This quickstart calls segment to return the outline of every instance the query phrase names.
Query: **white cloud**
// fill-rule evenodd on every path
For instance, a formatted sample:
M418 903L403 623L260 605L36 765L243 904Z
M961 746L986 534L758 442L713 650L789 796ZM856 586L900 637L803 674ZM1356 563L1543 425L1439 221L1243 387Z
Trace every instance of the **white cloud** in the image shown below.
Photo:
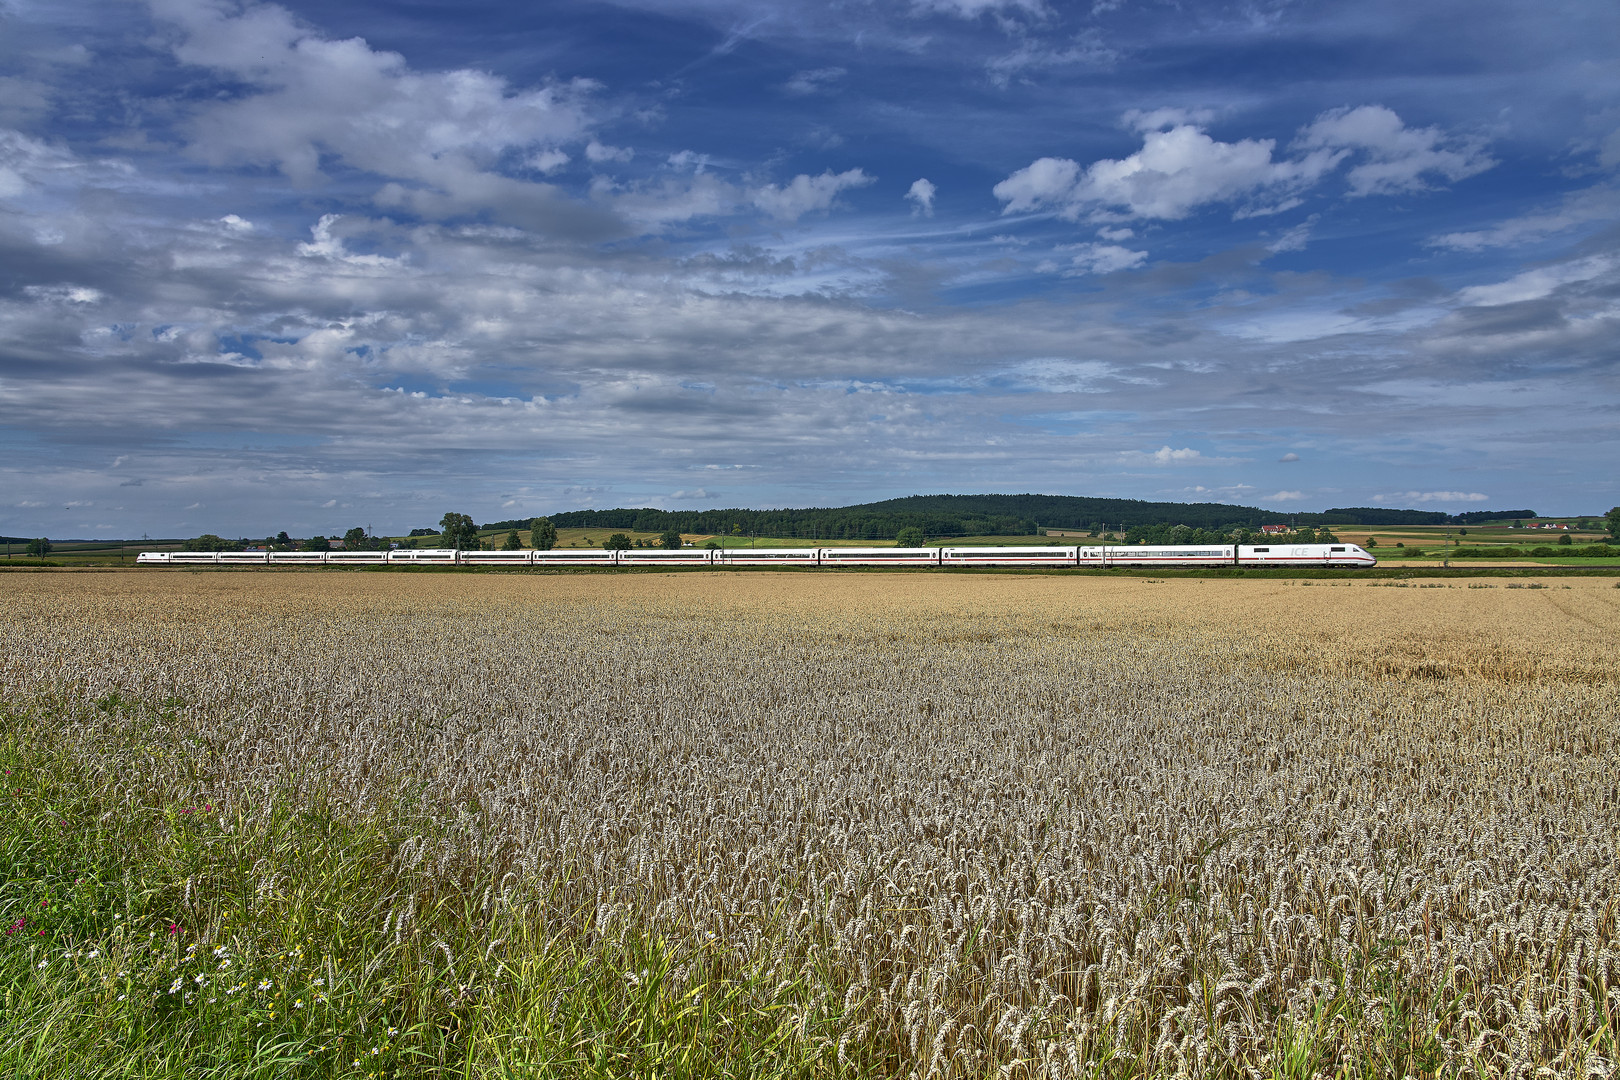
M1290 451L1277 460L1281 463L1289 463L1301 461L1299 454Z
M1100 238L1108 241L1117 242L1132 238L1136 235L1133 229L1125 227L1102 227L1097 230L1097 234Z
M912 183L905 197L915 203L913 213L925 216L933 216L933 204L937 189L933 183L924 178L920 178Z
M1486 494L1475 492L1445 491L1409 491L1375 495L1374 502L1415 502L1419 503L1436 502L1448 503L1455 502L1478 502L1485 501L1490 497Z
M199 106L191 121L191 152L211 165L255 164L275 166L297 185L310 186L324 182L323 159L393 180L377 194L380 203L434 216L493 208L528 225L580 228L580 210L548 185L512 179L494 171L499 156L512 149L538 154L583 135L588 126L586 102L595 85L586 79L516 92L497 76L467 68L435 73L414 72L399 54L372 49L363 39L330 40L275 4L261 4L238 9L204 0L153 0L156 14L180 27L185 36L173 51L182 62L210 69L251 90Z
M769 184L753 190L749 195L754 205L779 220L794 221L808 212L828 209L842 191L869 185L876 180L858 168L835 174L829 170L816 177L801 173L784 186Z
M530 157L525 164L540 172L549 174L566 165L571 159L567 153L555 148L549 148Z
M1487 229L1444 234L1429 240L1431 246L1472 252L1536 241L1553 234L1590 222L1608 222L1620 217L1620 190L1613 187L1598 187L1568 195L1557 210L1509 219Z
M1269 251L1276 253L1303 251L1308 245L1312 228L1318 219L1318 215L1313 214L1307 220L1288 229L1279 236L1270 241L1266 246Z
M1352 195L1384 194L1426 187L1425 178L1437 174L1451 180L1473 175L1495 164L1478 145L1466 140L1448 139L1436 128L1407 129L1395 113L1378 105L1325 112L1299 133L1292 157L1274 158L1274 139L1246 139L1224 143L1206 134L1203 116L1172 109L1125 113L1125 124L1143 133L1143 148L1122 159L1101 159L1083 168L1071 159L1043 156L996 185L992 193L1006 204L1004 214L1050 208L1066 219L1112 220L1118 216L1176 221L1209 204L1241 202L1234 215L1240 218L1277 213L1299 204L1301 194L1355 155L1365 159L1348 173Z
M1607 255L1594 255L1564 263L1528 270L1502 282L1465 288L1459 291L1457 298L1460 303L1472 306L1496 306L1545 298L1563 285L1591 280L1603 276L1616 267L1616 257Z
M1043 0L913 0L913 10L919 13L937 13L951 15L966 19L974 19L988 13L1000 16L1018 12L1038 16L1046 14L1047 10Z
M1174 449L1167 444L1154 451L1121 451L1118 456L1128 463L1139 464L1150 464L1162 466L1191 463L1210 463L1216 459L1206 459L1200 451L1192 448L1184 448Z
M783 87L787 92L796 96L805 96L817 93L843 78L847 73L843 67L826 67L817 69L801 71L792 76Z
M634 158L635 152L633 148L615 147L592 140L587 145L585 149L585 156L590 162L599 164L610 162L628 162Z
M1407 128L1395 112L1383 106L1367 105L1354 108L1341 108L1324 113L1302 131L1295 145L1309 151L1339 153L1358 150L1367 159L1348 170L1351 196L1398 193L1429 188L1426 177L1437 175L1454 182L1490 169L1496 162L1485 153L1481 140L1446 136L1438 127Z
M1278 502L1301 501L1307 498L1303 492L1296 490L1282 490L1260 498L1259 502Z
M668 156L667 164L670 168L680 171L690 170L697 174L705 171L709 162L709 155L699 153L689 150L683 150Z
M1147 251L1137 251L1113 244L1088 243L1059 249L1076 251L1071 260L1071 269L1065 272L1070 276L1076 276L1096 274L1106 274L1139 266L1149 257Z
M1100 35L1093 31L1079 35L1067 47L1053 47L1037 40L1026 40L1010 52L993 58L985 65L991 81L1001 88L1009 85L1013 78L1023 72L1073 66L1081 66L1105 70L1112 67L1119 59L1119 53L1104 43Z

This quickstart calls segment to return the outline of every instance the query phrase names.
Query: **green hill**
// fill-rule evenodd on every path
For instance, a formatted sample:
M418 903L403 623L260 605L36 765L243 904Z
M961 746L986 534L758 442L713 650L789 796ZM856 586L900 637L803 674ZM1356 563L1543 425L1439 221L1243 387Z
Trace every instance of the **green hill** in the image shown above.
M919 495L839 508L666 510L643 508L573 511L549 515L558 528L616 529L655 533L671 528L687 534L733 534L780 538L892 540L902 528L919 527L927 537L1010 535L1032 535L1038 528L1119 530L1152 525L1185 525L1200 529L1218 530L1295 522L1312 526L1445 524L1450 518L1445 513L1381 508L1344 508L1315 513L1285 513L1223 503L1183 503L1033 494L985 494L977 495ZM528 519L486 523L485 529L526 528ZM1489 517L1535 517L1530 511L1506 511ZM1480 521L1487 515L1476 510L1468 516Z

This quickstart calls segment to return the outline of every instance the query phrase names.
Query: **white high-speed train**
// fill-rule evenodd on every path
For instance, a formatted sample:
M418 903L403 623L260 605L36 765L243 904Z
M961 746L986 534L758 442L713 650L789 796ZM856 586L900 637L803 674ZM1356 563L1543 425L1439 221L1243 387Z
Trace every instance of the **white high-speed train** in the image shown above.
M393 565L587 567L724 566L833 567L850 566L989 567L1204 567L1374 567L1377 558L1355 544L1275 544L1271 545L1019 547L874 547L669 549L475 551L447 549L402 549L387 551L271 552L142 552L135 561L142 565L212 565L365 566Z

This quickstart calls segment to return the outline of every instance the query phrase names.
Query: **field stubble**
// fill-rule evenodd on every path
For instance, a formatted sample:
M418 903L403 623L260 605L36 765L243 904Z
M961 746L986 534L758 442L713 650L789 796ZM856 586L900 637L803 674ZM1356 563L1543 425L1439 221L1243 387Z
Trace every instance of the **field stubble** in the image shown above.
M14 704L13 737L38 737L41 715L108 797L133 809L202 801L233 808L235 828L305 801L357 820L406 799L430 828L392 849L389 907L365 914L431 949L438 929L411 925L429 893L459 889L489 923L489 1021L458 1020L455 1053L470 1072L522 1051L510 1018L546 1010L521 996L524 958L494 930L503 898L546 927L533 941L658 943L665 994L687 1001L713 991L717 971L744 972L804 1071L931 1076L1256 1075L1615 1075L1620 1027L1617 854L1620 849L1620 590L1583 578L1545 588L1374 588L1370 584L786 574L548 577L207 575L8 578L0 636L0 696ZM109 696L166 708L97 709Z

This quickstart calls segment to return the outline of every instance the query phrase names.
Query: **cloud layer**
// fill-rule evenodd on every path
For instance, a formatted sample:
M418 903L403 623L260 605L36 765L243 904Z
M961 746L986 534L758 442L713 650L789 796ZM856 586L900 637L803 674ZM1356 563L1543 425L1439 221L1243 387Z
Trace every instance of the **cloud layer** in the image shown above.
M1368 14L1200 7L1169 69L1159 34L1124 5L1077 12L1032 1L850 7L615 0L565 18L470 8L449 25L411 9L360 15L309 5L162 0L154 4L6 10L0 136L0 532L36 535L308 532L427 525L453 506L484 521L589 505L829 505L924 491L1020 490L1279 505L1533 506L1551 512L1599 512L1615 502L1620 205L1605 146L1620 122L1620 90L1590 78L1578 118L1556 73L1604 37L1496 8L1475 21L1520 58L1510 70L1464 41L1419 33L1423 12L1388 4ZM1381 65L1318 53L1307 78L1287 58L1347 30L1347 18L1388 53Z

